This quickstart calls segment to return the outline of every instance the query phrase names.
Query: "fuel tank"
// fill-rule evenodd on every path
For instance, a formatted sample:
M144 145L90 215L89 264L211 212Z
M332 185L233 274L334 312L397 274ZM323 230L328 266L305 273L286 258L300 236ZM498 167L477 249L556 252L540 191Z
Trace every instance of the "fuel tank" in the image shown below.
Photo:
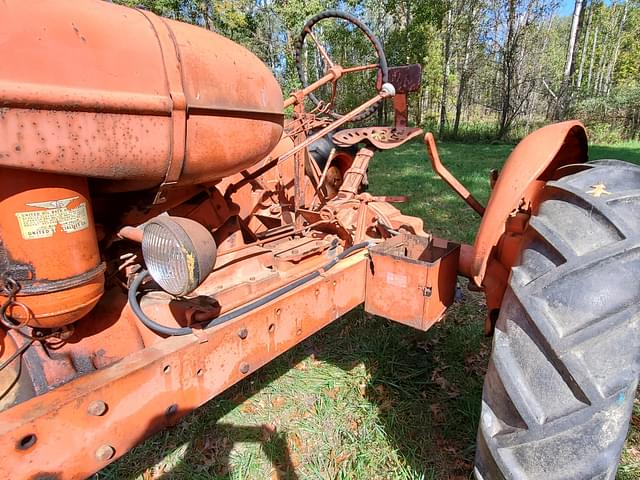
M267 155L280 139L283 127L283 99L279 85L267 67L248 50L217 34L198 27L162 18L148 11L132 9L97 0L5 0L0 3L0 47L3 53L0 65L0 167L4 167L88 177L106 191L133 191L162 185L169 187L211 182L246 169Z

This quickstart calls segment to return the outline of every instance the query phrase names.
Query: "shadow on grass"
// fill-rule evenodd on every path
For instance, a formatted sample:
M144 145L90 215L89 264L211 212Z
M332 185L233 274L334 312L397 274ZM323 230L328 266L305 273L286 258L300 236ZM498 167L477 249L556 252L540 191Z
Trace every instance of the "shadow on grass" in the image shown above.
M404 469L404 475L389 474L388 478L467 478L471 472L483 377L486 358L478 358L470 367L469 356L488 348L488 342L481 335L482 323L475 320L483 312L477 295L467 293L465 301L454 306L448 320L425 333L378 318L369 318L360 308L345 316L275 360L196 411L189 413L174 426L155 435L114 464L95 476L100 479L116 479L140 477L146 479L264 478L264 471L239 471L232 458L234 446L243 443L259 444L271 467L270 478L279 480L305 478L305 456L290 450L300 432L294 433L289 429L280 429L268 422L246 426L233 424L222 418L234 409L251 404L254 397L262 395L280 379L306 362L311 362L317 369L337 367L352 377L334 402L357 402L358 393L376 412L375 428L382 429L388 447L398 458ZM305 397L314 398L310 405L331 401L326 394L332 384L329 380L323 387L311 387L305 392L290 392L296 402L305 403ZM361 476L347 467L340 476L327 473L322 478L383 478L376 476ZM160 418L149 427L145 437L172 422L170 418ZM371 449L370 455L380 454L374 446L356 438L356 449ZM336 429L338 438L346 433L346 427L326 424L322 427ZM161 462L171 464L165 471L161 468L147 474L151 467ZM336 422L349 422L334 410L330 417ZM312 368L300 372L300 376L317 374ZM175 461L165 462L168 456L176 456ZM348 392L349 384L360 392ZM365 374L349 373L364 369Z

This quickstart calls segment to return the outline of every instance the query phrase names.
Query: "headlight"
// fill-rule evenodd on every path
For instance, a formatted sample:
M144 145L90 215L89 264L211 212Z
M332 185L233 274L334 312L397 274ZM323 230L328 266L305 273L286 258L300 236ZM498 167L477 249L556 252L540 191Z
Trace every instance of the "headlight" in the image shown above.
M154 280L166 291L172 294L181 296L189 293L199 286L213 268L215 261L217 249L212 235L202 224L186 218L161 216L153 219L146 223L143 230L142 250L147 269Z

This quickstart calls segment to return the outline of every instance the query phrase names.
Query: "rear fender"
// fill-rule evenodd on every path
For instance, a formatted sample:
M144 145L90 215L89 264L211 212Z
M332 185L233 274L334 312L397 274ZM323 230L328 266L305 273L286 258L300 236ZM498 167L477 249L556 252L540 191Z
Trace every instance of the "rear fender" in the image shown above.
M574 120L548 125L531 133L520 142L509 156L496 182L482 219L472 251L461 257L460 272L470 277L477 286L496 283L489 278L493 269L487 266L501 256L496 250L506 230L508 220L519 211L528 211L546 182L551 179L555 171L565 165L587 162L587 135L582 123ZM508 270L512 265L503 265ZM499 294L499 286L494 294Z

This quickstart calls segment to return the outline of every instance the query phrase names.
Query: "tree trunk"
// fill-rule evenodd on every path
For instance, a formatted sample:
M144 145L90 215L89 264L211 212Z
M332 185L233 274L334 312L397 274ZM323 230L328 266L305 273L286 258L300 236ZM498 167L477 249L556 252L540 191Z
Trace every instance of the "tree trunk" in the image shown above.
M465 46L463 62L461 67L457 98L456 103L456 110L453 131L453 136L457 138L461 114L468 75L467 71L468 67L470 52L473 29L473 25L469 25L467 35ZM472 15L473 17L473 10Z
M574 61L576 45L576 41L578 34L578 28L582 10L583 0L575 0L575 4L568 46L564 72L564 79L567 83L573 73L574 65Z
M591 91L592 74L595 58L597 43L598 37L599 27L600 26L596 25L592 47L588 74L587 85L587 91Z
M595 81L595 94L598 95L601 91L601 87L604 75L605 60L606 58L605 52L607 51L608 45L608 40L610 36L610 29L607 29L603 39L602 46L602 53L600 57L597 74ZM616 5L615 4L610 8L612 8L611 15L615 16Z
M212 26L210 14L210 0L203 0L200 5L203 16L204 26L207 30L212 30Z
M578 38L582 9L583 0L575 0L574 12L573 14L569 38L562 84L559 90L555 111L553 116L554 120L560 120L565 117L570 107L573 94L572 89L572 77L574 72L576 44L576 39Z
M589 13L585 30L585 34L582 47L578 76L576 85L579 90L581 87L584 69L584 66L587 49L588 44L593 11L593 0L592 1L589 7Z
M612 60L610 61L604 86L603 91L608 96L610 92L611 85L613 73L617 62L622 37L626 21L627 14L628 8L628 4L629 3L625 2L621 20L619 23L616 45L613 55Z
M501 139L506 135L510 127L509 114L511 106L512 72L512 64L515 53L515 38L516 4L516 0L509 0L508 5L508 14L507 37L505 48L503 54L502 69L503 83L501 109L500 119L498 133L498 138Z
M451 5L447 12L446 19L446 24L444 44L444 48L443 69L444 71L442 87L440 111L439 136L443 136L446 123L446 108L448 93L450 68L451 46L451 37L452 31L451 27L452 21L452 10Z

